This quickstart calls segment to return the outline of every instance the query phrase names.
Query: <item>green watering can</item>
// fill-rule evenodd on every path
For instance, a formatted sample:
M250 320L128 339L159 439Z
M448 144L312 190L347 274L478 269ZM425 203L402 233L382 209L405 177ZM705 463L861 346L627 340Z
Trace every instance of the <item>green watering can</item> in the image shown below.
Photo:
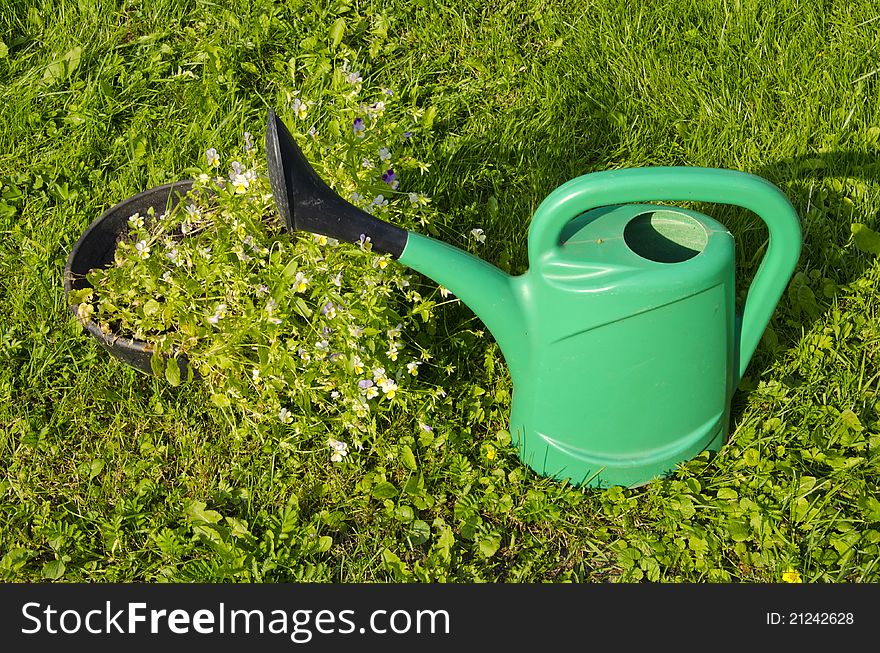
M728 432L731 398L796 265L801 245L800 220L780 189L760 177L736 171L688 167L651 167L600 172L577 177L554 190L535 211L528 236L529 271L513 277L479 258L440 241L387 224L343 200L319 178L303 156L284 124L269 110L266 143L269 175L276 203L288 227L356 243L366 234L376 250L388 253L447 288L477 313L499 343L513 380L510 431L522 460L539 474L587 486L637 486L664 475L703 450L719 450ZM769 229L769 244L740 315L735 311L734 238L722 224L698 212L637 201L703 201L737 205L760 215Z

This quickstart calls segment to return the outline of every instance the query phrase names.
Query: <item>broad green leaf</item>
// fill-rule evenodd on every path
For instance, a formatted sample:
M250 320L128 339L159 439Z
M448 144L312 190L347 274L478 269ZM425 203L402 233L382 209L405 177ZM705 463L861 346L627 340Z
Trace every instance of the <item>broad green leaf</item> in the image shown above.
M372 490L372 497L382 499L397 497L398 492L394 485L387 481L383 481L374 486Z
M448 562L451 558L451 550L455 543L455 537L453 531L449 526L443 525L435 547L443 559Z
M736 542L742 542L748 539L749 533L748 525L740 519L730 519L727 524L727 529L732 539Z
M218 393L210 394L210 401L216 406L220 408L228 408L230 405L230 399L226 395Z
M41 80L43 84L48 85L63 81L73 73L79 66L82 54L82 48L77 46L50 63L45 70Z
M79 304L85 302L90 301L93 295L93 288L85 288L78 290L72 290L69 294L69 302L72 304Z
M0 41L0 59L5 59L8 55L8 47L1 39Z
M332 48L336 48L341 43L344 33L346 25L346 21L343 17L339 17L334 22L330 29L329 34Z
M849 429L852 431L860 432L863 430L863 426L854 412L850 409L846 409L840 413L841 422Z
M395 508L394 514L396 519L404 523L409 523L413 521L415 516L412 507L406 505L402 505Z
M718 499L727 500L734 500L738 498L738 494L735 489L729 488L722 488L718 490L717 495L716 495Z
M150 359L150 364L154 375L161 377L164 373L164 360L162 356L158 353L154 352Z
M145 316L151 316L157 313L160 309L160 304L156 300L151 298L144 305L143 310Z
M430 537L430 526L425 522L421 520L416 520L411 523L410 537L412 544L417 545L425 543Z
M487 558L491 558L497 551L500 545L500 535L492 535L480 539L478 545L479 550L482 555Z
M248 529L247 522L236 518L227 516L225 521L230 525L231 531L231 535L234 537L244 537L252 535Z
M103 470L105 466L105 461L102 459L95 459L90 463L89 468L89 480L93 479L99 475Z
M396 580L400 581L407 580L411 575L407 567L396 554L386 548L382 552L383 563L387 571L393 575Z
M32 554L29 550L21 548L14 548L7 552L0 561L0 568L15 571L19 570L25 565Z
M417 471L417 464L413 453L411 449L408 445L403 445L400 449L400 457L402 462L405 467L413 471Z
M329 551L332 546L333 542L333 538L329 536L322 536L318 539L318 543L316 548L316 552L323 553Z
M862 508L865 518L869 521L874 522L880 522L880 502L874 496L865 496L858 500L859 507Z
M857 223L852 223L851 230L857 248L865 252L876 255L880 254L880 234L863 224Z
M56 580L62 577L66 570L66 566L62 560L54 560L44 564L41 575L45 579L52 580Z
M432 126L437 113L437 108L434 106L430 106L426 111L422 119L422 124L426 129L430 129Z
M169 357L166 364L165 371L165 377L172 386L177 386L180 384L181 378L180 370L177 359Z
M202 522L213 524L219 523L223 517L219 512L212 510L206 509L206 503L198 500L192 500L185 509L185 514L191 521Z

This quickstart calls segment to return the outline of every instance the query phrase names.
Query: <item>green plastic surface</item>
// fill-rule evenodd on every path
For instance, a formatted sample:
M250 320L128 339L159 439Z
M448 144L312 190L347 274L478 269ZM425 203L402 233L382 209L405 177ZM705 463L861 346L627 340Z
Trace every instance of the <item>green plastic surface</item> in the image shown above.
M639 485L664 475L704 449L719 450L727 435L731 397L791 276L800 253L801 233L796 212L781 191L764 179L738 171L685 167L653 167L593 173L575 179L554 190L535 212L528 239L529 271L514 277L448 244L411 232L400 261L450 289L480 317L500 344L514 385L510 429L523 461L540 474L588 486ZM770 236L766 252L749 290L740 316L735 311L734 242L730 231L713 219L693 211L636 202L693 201L739 205L757 214L766 222Z

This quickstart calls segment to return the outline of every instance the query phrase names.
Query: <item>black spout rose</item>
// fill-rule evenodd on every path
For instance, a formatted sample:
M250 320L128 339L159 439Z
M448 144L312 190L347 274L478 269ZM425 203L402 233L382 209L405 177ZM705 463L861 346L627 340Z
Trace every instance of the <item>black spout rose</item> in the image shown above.
M320 178L305 158L285 125L273 110L269 108L266 133L266 154L270 183L277 208L290 231L299 230L320 234L350 243L358 243L369 236L374 250L385 252L399 259L407 243L408 231L382 221L353 205L341 197Z

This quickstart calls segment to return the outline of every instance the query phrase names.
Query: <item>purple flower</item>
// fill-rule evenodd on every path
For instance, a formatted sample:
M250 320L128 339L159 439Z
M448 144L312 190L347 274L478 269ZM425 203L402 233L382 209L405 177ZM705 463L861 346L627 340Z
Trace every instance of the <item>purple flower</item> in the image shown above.
M396 175L393 169L388 169L382 176L382 180L394 189L398 187L399 183L396 177Z
M332 328L328 326L324 326L323 329L323 334L325 337L331 334L333 330L332 329Z
M336 309L331 301L327 301L325 305L321 308L321 313L328 318L331 319L336 316Z
M404 140L407 140L413 137L413 132L409 131L405 131L402 136Z
M334 352L336 353L332 353L329 357L329 362L334 362L336 361L340 358L342 354L339 352Z
M363 136L365 130L365 126L364 122L362 118L356 118L353 123L353 128L355 135L359 136Z
M359 388L364 390L370 387L374 384L372 380L367 379L363 379L358 382L358 386Z

